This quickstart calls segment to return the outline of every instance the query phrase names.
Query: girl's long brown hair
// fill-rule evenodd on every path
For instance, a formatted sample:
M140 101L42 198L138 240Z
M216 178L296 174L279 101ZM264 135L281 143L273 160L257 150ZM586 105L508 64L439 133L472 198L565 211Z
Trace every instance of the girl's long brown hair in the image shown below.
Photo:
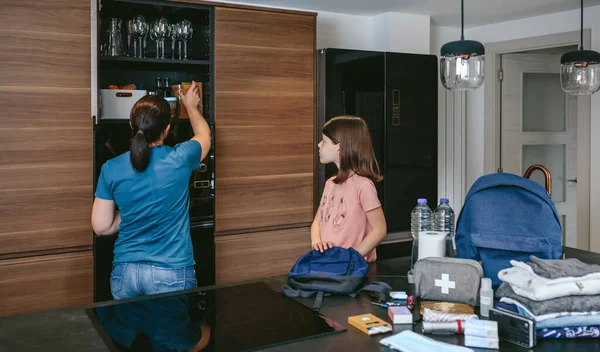
M337 184L342 183L348 179L352 172L360 176L366 177L375 182L381 181L383 179L375 156L369 131L365 121L359 117L348 115L331 118L322 128L322 133L330 139L336 144L340 144L340 163L338 172L333 182Z

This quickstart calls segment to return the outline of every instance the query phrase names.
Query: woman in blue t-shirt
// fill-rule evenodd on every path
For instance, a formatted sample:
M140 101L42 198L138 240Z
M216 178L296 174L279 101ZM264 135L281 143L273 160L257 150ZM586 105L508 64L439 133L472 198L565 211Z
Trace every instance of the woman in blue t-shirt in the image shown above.
M188 182L192 172L197 169L210 150L211 139L209 126L197 108L199 101L198 88L194 82L188 92L181 99L189 114L194 136L191 140L178 144L173 148L163 145L170 128L170 106L164 99L156 96L146 96L137 101L131 111L130 122L133 132L130 151L108 161L102 167L96 190L91 219L93 230L99 235L118 234L114 250L114 259L110 282L113 299L121 299L144 295L188 289L197 287L192 244L190 235Z

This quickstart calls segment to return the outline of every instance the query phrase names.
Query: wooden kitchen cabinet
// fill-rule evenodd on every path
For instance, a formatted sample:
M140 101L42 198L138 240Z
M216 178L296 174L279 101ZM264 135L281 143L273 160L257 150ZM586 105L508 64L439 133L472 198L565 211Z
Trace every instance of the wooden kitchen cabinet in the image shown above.
M313 217L315 139L314 134L315 54L315 14L283 13L217 7L215 11L215 84L216 202L216 236L247 233L268 229L294 228L308 225Z
M310 250L310 227L301 227L301 228L267 231L227 236L220 236L215 238L216 256L216 269L217 273L216 280L217 284L232 283L259 279L287 274L299 257L306 253Z
M90 219L93 196L93 128L91 116L91 3L87 0L5 0L0 3L0 46L9 54L0 56L0 148L3 152L0 156L0 316L91 303L93 290L92 232ZM229 282L282 274L310 247L309 225L313 216L314 193L315 49L316 14L192 0L181 0L215 7L214 28L214 86L216 178L215 227L218 236L216 242L217 282Z
M28 311L43 310L78 305L92 304L92 291L93 263L91 251L69 253L0 260L0 316L16 314Z
M91 80L90 45L90 0L3 0L0 4L0 44L4 53L0 58L0 149L0 268L0 315L5 315L92 302L92 272L91 247L92 241L90 220L92 193L92 133L90 113Z

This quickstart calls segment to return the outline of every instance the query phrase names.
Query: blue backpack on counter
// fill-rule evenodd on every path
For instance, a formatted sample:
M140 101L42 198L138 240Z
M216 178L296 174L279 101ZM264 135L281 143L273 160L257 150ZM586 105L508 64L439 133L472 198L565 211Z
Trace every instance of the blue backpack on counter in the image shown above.
M543 259L559 259L562 254L562 228L554 203L544 188L529 179L508 173L496 173L480 177L473 185L466 196L457 224L455 240L458 257L482 262L485 277L491 278L494 288L502 282L498 278L498 271L511 267L510 260L529 262L531 254Z
M300 257L292 268L288 275L288 285L282 285L282 292L285 296L306 298L316 295L312 310L319 311L324 295L339 294L354 297L362 291L378 293L380 301L385 301L392 287L382 282L368 282L367 276L368 268L368 263L354 248L345 249L340 247L334 247L322 252L313 250Z

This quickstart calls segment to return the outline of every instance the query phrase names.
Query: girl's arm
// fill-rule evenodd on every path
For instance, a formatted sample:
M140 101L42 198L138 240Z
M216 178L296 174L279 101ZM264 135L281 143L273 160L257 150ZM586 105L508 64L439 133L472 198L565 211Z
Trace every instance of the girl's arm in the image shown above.
M333 247L333 243L327 242L323 243L321 240L319 216L321 208L320 205L311 226L311 245L312 249L317 250L321 252L328 249Z
M372 229L360 244L360 245L353 249L359 252L363 256L365 256L378 246L385 237L387 233L387 228L384 214L381 207L379 207L365 213L368 221Z

